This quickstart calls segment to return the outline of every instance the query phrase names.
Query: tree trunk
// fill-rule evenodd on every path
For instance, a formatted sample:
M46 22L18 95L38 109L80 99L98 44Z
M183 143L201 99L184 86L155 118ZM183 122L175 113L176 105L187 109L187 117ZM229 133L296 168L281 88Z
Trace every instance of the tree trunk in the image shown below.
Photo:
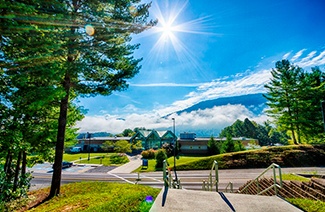
M21 173L23 177L26 173L27 159L27 155L25 151L23 151L22 166Z
M65 98L61 99L60 106L60 113L58 121L58 129L56 147L55 156L52 179L51 188L49 196L49 198L51 198L60 194L61 175L62 173L62 165L64 146L65 134L67 119L68 106L69 102L70 82L70 78L67 73L66 73L63 84L66 92Z
M20 169L21 157L22 153L21 150L18 154L17 162L16 164L14 178L13 191L15 192L17 188L18 184Z
M9 150L7 155L4 167L4 172L6 173L7 179L11 174L11 168L12 158L12 154L10 150Z

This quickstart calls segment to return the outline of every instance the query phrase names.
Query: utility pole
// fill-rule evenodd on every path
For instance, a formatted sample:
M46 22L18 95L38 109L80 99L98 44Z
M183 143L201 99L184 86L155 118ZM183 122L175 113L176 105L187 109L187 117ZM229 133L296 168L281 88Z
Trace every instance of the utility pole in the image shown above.
M323 117L324 131L325 133L325 101L321 101L322 116Z

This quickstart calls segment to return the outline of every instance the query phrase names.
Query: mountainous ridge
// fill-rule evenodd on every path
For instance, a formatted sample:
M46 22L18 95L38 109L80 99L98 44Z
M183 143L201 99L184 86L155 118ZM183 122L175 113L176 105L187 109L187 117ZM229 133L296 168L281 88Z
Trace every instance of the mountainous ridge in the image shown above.
M223 97L215 99L203 101L196 104L192 106L182 110L176 112L178 115L184 112L188 113L192 111L208 109L208 108L212 108L216 106L221 106L230 104L233 105L241 104L247 108L253 108L252 112L257 115L261 113L266 106L266 101L267 101L265 97L263 97L263 93L258 93L254 94L250 94L238 96L227 97Z

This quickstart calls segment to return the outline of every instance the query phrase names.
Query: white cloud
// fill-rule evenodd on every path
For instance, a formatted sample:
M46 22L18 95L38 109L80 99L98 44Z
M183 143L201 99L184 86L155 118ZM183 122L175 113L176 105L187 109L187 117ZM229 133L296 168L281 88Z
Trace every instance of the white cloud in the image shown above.
M146 84L131 84L132 86L139 87L197 87L201 85L203 83L185 83L181 84L177 83L150 83Z
M157 112L161 114L168 114L184 109L197 103L202 101L219 98L221 97L234 96L249 94L265 92L264 85L269 81L271 77L270 70L265 69L257 72L249 72L244 74L246 75L239 77L234 76L233 75L234 79L226 81L215 80L209 83L205 83L198 87L196 91L189 93L185 98L185 99L174 102L171 106L160 109L159 108Z
M178 115L177 114L173 114L167 118L162 117L158 114L129 114L121 119L116 116L107 114L106 116L86 116L85 119L77 124L81 132L96 132L103 131L113 133L121 133L123 130L128 128L133 129L137 127L144 127L148 129L167 129L171 130L173 123L171 118L175 118L176 122L176 132L190 131L194 132L197 130L213 130L218 132L225 127L230 125L238 119L244 120L246 117L259 123L263 123L268 118L265 116L256 116L248 109L242 105L226 105L203 110L193 111L189 113L185 112Z
M315 51L310 52L308 55L300 60L297 60L301 55L298 57L294 57L300 52L304 50L300 50L295 56L291 58L291 61L296 61L295 64L302 68L307 68L316 66L320 66L325 64L325 50L321 52L317 55L317 52Z
M301 56L306 49L303 49L299 51L291 58L291 61L295 61L296 60L300 57L301 57Z
M285 55L283 55L282 59L284 60L288 58L290 56L291 52L286 53Z

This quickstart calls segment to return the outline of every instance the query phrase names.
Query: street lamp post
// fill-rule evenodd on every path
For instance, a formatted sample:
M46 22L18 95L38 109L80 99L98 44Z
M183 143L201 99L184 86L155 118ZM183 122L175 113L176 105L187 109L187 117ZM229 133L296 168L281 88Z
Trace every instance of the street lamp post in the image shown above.
M175 179L177 183L178 181L176 170L176 155L177 143L177 139L175 135L175 118L172 118L173 122L173 126L174 142L174 168L173 168L175 175Z
M88 162L90 159L90 143L91 135L88 131L87 133L88 143Z
M321 106L323 119L324 129L324 133L325 131L325 101L321 101Z

